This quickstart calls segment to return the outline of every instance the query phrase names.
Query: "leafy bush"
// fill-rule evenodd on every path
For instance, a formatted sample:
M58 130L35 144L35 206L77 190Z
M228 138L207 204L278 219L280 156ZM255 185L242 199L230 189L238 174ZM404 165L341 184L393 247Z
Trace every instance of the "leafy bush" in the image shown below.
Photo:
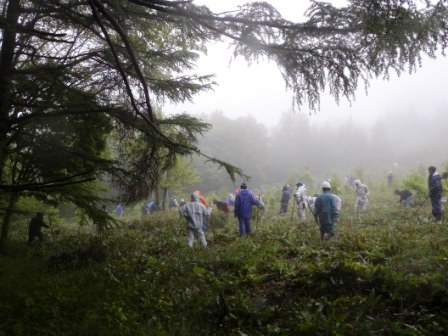
M424 176L420 173L416 171L414 171L406 178L402 181L403 190L404 189L408 189L414 192L416 196L421 196L419 197L427 196L428 192L427 185L427 180L425 176Z

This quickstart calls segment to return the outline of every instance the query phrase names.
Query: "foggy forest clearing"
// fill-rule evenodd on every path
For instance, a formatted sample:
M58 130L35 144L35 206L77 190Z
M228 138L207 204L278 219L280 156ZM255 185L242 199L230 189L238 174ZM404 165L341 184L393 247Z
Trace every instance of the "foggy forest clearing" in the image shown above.
M284 111L280 106L255 108L244 90L239 90L248 116L231 119L207 106L202 119L183 106L203 93L217 102L213 90L220 85L213 72L199 66L207 52L222 41L234 59L241 58L247 66L268 61L283 79L282 88L291 93L291 107L312 114L325 107L325 99L352 104L362 89L366 95L374 81L417 72L427 58L444 58L448 47L448 0L430 1L413 0L310 2L307 11L289 20L270 2L251 1L226 12L216 12L194 0L124 1L89 0L39 1L3 0L0 14L0 336L25 335L443 335L448 326L447 297L447 230L441 211L442 181L436 165L447 183L446 143L447 105L442 94L419 108L406 98L425 96L405 90L405 99L391 90L387 113L369 131L352 121L317 128L310 119ZM235 191L236 181L243 182L235 204L246 194L247 217L257 201L244 187L265 193L266 213L255 212L251 237L240 239L233 216L225 220L215 208L206 233L208 248L187 247L185 218L166 207L174 197L187 199L193 190L200 190L211 203ZM321 244L319 230L309 213L305 224L298 221L291 206L285 216L278 216L281 185L304 181L311 195L322 190L328 194L316 200L317 213L324 197L329 211L318 214L326 230L337 215L335 197L328 195L329 178L332 191L342 198L342 209L333 240ZM201 226L206 207L188 202L184 209L206 246ZM368 190L359 180L370 186L368 211L354 214L355 191L341 183L352 176L361 208ZM398 186L415 192L414 208L404 209L393 194ZM267 114L279 123L269 130L253 116ZM374 99L369 99L369 108L358 113L380 110ZM383 178L390 173L396 185L385 187ZM272 87L268 73L260 72L262 82ZM166 113L165 104L177 104L176 112ZM161 211L148 215L149 203ZM426 84L414 76L413 81L423 88ZM110 212L125 206L124 214ZM237 102L236 96L228 95L225 100ZM229 81L237 89L238 76ZM266 96L275 102L274 89Z
M234 216L222 223L219 212L214 210L207 233L208 249L201 249L196 240L194 249L187 248L185 237L185 223L175 210L157 213L142 220L137 208L117 227L100 236L94 235L92 225L75 227L59 221L56 236L48 229L46 242L29 247L24 243L26 234L24 226L17 225L12 237L9 256L1 256L0 335L276 335L442 335L448 324L447 296L448 246L448 229L445 224L432 223L429 202L425 197L417 199L413 208L407 209L400 205L390 189L382 187L373 190L367 213L357 214L353 211L354 198L350 189L342 190L343 207L334 239L321 245L318 229L310 215L304 224L299 223L290 205L288 215L278 216L278 194L267 197L265 218L255 216L253 223L254 234L248 238L239 238Z

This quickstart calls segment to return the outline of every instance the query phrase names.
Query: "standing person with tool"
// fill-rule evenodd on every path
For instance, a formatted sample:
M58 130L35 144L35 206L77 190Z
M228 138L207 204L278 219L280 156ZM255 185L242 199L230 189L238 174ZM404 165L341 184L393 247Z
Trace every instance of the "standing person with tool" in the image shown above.
M308 198L307 194L307 190L305 184L299 181L296 185L297 186L297 190L294 196L297 209L298 218L302 221L306 221L306 216L307 198Z
M441 201L443 189L442 182L442 178L440 174L436 170L436 166L429 166L428 169L428 182L429 196L431 201L432 209L432 214L437 222L442 221L442 208Z
M315 210L314 214L316 222L319 225L321 242L330 240L334 235L334 223L337 222L339 214L338 208L338 204L337 204L339 197L337 198L330 192L331 186L329 182L325 181L322 184L322 189L323 193L318 196L315 201Z
M251 228L252 206L254 205L261 209L265 208L263 202L258 199L247 188L247 183L241 183L240 190L235 197L234 214L238 219L239 225L239 232L241 237L246 235L248 237L251 233Z
M279 214L281 215L285 215L287 212L289 202L291 194L290 189L290 185L284 185L282 189L281 197L280 202L280 209Z
M354 186L356 194L356 201L355 208L356 212L363 212L367 210L368 200L369 191L368 187L364 184L358 179L354 181Z

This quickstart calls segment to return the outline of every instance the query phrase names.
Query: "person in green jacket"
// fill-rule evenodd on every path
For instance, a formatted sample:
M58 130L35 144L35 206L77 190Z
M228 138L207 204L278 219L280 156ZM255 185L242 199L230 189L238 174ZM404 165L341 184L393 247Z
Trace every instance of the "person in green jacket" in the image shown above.
M320 235L321 241L327 240L331 239L334 235L334 223L337 221L339 213L337 204L336 203L336 197L330 192L331 186L329 182L325 181L322 184L322 189L323 193L318 196L315 201L315 210L314 215L320 229Z

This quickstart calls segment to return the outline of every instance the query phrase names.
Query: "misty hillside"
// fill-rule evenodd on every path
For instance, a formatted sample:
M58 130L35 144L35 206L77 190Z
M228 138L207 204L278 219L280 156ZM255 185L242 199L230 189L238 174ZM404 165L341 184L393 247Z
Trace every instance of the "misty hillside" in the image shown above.
M366 129L350 120L338 125L312 126L310 122L312 117L299 113L286 112L281 115L278 124L270 130L253 116L249 116L231 119L219 111L202 116L203 120L213 125L213 128L200 139L200 147L204 152L222 159L242 168L251 178L251 182L257 184L282 183L287 180L299 177L306 172L319 179L329 178L333 176L360 175L367 176L375 179L382 178L387 172L392 171L398 176L403 176L411 171L430 164L440 165L447 158L444 150L448 144L448 139L445 135L448 116L442 108L424 117L413 110L405 114L391 113L389 117L377 121L375 125ZM217 190L233 186L224 170L217 172L217 167L197 159L194 165L202 179L201 187L210 190Z

